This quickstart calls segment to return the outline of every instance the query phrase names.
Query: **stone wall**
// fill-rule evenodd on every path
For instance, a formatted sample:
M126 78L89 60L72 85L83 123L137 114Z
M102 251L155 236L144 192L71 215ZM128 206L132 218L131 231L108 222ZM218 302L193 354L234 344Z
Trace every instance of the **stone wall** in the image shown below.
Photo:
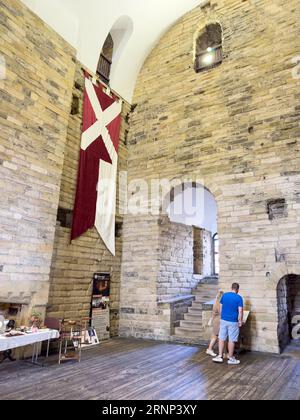
M158 299L162 300L170 297L174 297L187 294L191 294L192 289L196 286L197 282L194 278L193 274L193 228L182 224L172 223L168 217L161 218L159 243L160 245L160 268L157 281L157 289Z
M75 68L75 51L49 27L17 0L1 0L0 39L1 78L0 83L1 106L0 115L0 188L1 192L0 215L1 222L0 237L0 302L28 304L28 311L35 305L43 313L48 300L50 264L52 256L57 212L67 130ZM23 322L27 322L27 313Z
M122 248L122 216L118 214L117 256L113 257L109 254L95 229L70 244L70 227L61 225L57 218L58 210L72 214L74 202L80 149L84 79L82 68L75 58L76 52L50 28L18 0L0 1L1 11L1 33L0 58L4 57L6 64L6 79L0 80L1 102L0 164L2 197L0 208L1 221L0 282L0 302L25 303L29 309L35 304L44 314L47 305L47 315L67 318L89 317L92 276L97 271L111 272L112 283L111 334L116 335L118 331L120 284L120 271ZM131 107L124 102L119 155L119 172L126 170L127 160L126 140ZM121 204L118 194L118 209Z
M149 182L158 176L170 180L177 178L199 179L214 195L218 203L218 217L220 244L220 285L225 291L233 281L238 281L247 306L251 311L247 344L253 350L279 352L277 332L278 327L276 286L273 280L278 270L291 270L300 266L300 211L299 90L300 80L295 78L292 59L300 53L299 41L300 33L300 8L298 0L267 0L261 1L217 0L204 9L197 8L182 18L164 35L146 61L139 76L134 99L136 106L129 138L129 180L142 177ZM159 239L158 216L135 216L130 215L125 221L121 300L127 303L121 322L121 334L160 338L156 285L159 268L156 248ZM223 64L214 69L196 74L194 70L194 45L198 34L207 24L216 21L223 25L224 57ZM285 199L284 211L270 218L270 202ZM145 276L145 267L152 268Z
M118 235L116 239L116 257L112 256L106 248L95 228L89 231L80 238L70 243L71 228L63 226L57 222L51 270L51 283L48 310L48 316L71 319L89 316L92 291L92 284L93 274L97 272L111 272L111 335L117 335L118 329L120 290L120 279L122 248L122 217L119 213L120 195L117 195L117 220L119 224ZM77 63L75 80L73 88L73 97L78 98L78 112L69 116L68 129L64 164L62 172L62 181L59 204L60 208L72 212L74 206L81 139L81 131L83 107L84 77L81 64ZM119 157L119 173L126 170L127 161L126 132L128 128L127 116L130 112L130 105L123 103L123 117L121 129Z

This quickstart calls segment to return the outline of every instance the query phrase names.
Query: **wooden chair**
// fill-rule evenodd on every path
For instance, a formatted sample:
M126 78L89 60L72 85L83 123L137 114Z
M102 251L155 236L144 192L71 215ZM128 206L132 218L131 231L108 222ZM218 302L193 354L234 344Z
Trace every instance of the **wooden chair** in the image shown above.
M83 336L83 332L82 323L80 322L69 320L64 320L62 323L62 327L59 342L60 340L59 351L59 365L63 361L75 360L80 363L81 357Z

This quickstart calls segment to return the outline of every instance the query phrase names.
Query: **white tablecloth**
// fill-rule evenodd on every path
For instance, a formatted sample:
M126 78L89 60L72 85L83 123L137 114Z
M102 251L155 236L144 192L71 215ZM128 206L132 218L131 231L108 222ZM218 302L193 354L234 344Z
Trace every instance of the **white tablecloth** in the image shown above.
M15 337L5 337L0 335L0 352L1 352L17 348L35 344L36 343L41 343L41 342L59 338L59 332L56 330L42 330L38 332Z

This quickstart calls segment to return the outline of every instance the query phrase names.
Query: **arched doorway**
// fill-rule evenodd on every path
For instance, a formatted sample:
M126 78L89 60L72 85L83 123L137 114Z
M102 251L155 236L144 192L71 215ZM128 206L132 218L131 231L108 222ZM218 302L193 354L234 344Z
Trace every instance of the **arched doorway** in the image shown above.
M193 274L197 276L208 277L219 275L219 252L218 239L217 216L217 203L212 193L206 188L201 185L193 183L187 183L175 188L171 192L170 202L167 208L167 213L171 222L183 225L192 228L193 248Z
M300 315L300 275L296 275L292 274L283 277L279 282L277 288L277 295L278 317L278 337L279 345L281 352L283 351L293 338L293 329L295 326L294 320L297 314Z
M219 286L219 282L216 270L218 271L217 214L217 203L215 197L208 189L197 183L190 182L178 185L172 189L169 197L169 203L165 198L163 214L167 215L162 218L160 228L160 238L159 242L161 247L160 264L160 274L158 280L158 298L166 302L168 298L172 300L171 321L171 335L177 340L184 342L197 342L204 339L203 316L203 309L205 305L215 299Z

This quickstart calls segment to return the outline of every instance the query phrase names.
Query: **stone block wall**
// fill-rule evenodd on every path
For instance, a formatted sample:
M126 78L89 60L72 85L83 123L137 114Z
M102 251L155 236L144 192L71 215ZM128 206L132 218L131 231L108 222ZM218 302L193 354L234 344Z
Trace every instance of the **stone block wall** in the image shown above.
M111 289L112 298L111 319L112 336L118 334L122 242L122 216L118 214L117 256L113 258L106 249L95 229L70 244L70 228L61 225L57 220L58 209L73 212L80 149L84 79L82 68L76 59L76 51L40 19L18 0L1 0L0 59L6 66L5 78L0 80L1 105L0 118L1 127L0 140L1 203L0 208L1 223L0 242L0 302L25 304L29 312L32 305L49 316L65 318L89 316L92 276L96 271L110 272L112 280ZM131 106L124 102L119 155L119 171L127 170L127 151L126 142ZM118 195L118 208L122 205ZM72 102L72 95L77 99Z
M191 294L192 289L196 286L197 282L194 277L193 266L193 227L171 222L169 217L161 218L159 238L160 250L160 268L157 280L157 292L159 301L170 297L174 297L187 294Z
M75 51L58 35L20 2L16 0L0 0L0 49L1 69L0 88L1 103L0 118L0 188L1 192L0 215L1 224L0 233L0 302L21 303L28 305L28 313L35 305L39 311L44 312L48 299L50 267L53 249L56 220L67 130L75 68ZM29 321L26 314L23 322Z
M118 329L120 293L120 280L122 249L122 229L118 229L118 236L116 240L116 256L114 257L109 253L95 228L87 232L80 238L70 243L71 228L62 226L58 220L56 227L54 250L51 268L51 283L48 308L47 312L48 316L71 319L90 316L90 307L92 292L92 284L93 274L97 272L109 272L111 276L111 335L117 335ZM74 207L79 159L83 106L84 78L81 64L77 62L75 80L72 87L73 95L78 101L78 112L69 116L65 156L62 174L62 182L60 194L59 207L71 212ZM130 106L125 101L123 105L119 155L119 173L126 170L127 161L126 132L128 128L128 116L130 112ZM122 217L119 211L121 194L117 194L117 222L122 225Z
M299 93L300 79L295 77L295 64L292 60L300 54L299 37L300 6L298 0L266 0L262 1L216 0L203 9L198 7L178 21L161 39L146 61L139 76L134 99L136 106L129 137L129 153L128 160L129 180L142 177L150 184L153 178L172 180L178 177L201 181L212 192L218 202L218 218L220 245L220 287L226 291L233 281L239 281L247 307L251 312L247 342L249 348L260 351L278 352L277 284L284 274L300 272L300 206ZM151 241L147 242L144 235L134 235L134 231L147 222L148 218L130 216L125 219L126 231L124 241L124 265L132 261L135 270L122 270L122 301L132 300L132 288L126 289L124 285L136 284L135 302L127 306L127 313L132 312L129 321L126 314L121 321L122 329L136 336L156 336L157 317L152 321L152 315L157 312L155 291L157 255L150 247L159 239L157 227L151 234ZM217 21L223 27L224 61L219 67L196 74L194 70L195 39L205 25ZM268 202L285 199L285 212L270 217ZM134 262L134 251L143 253L141 265ZM144 275L144 265L153 267L150 277ZM151 293L151 302L145 308L142 303ZM135 308L143 306L143 313L135 312Z
M157 275L160 265L159 226L157 218L151 215L133 215L129 214L124 217L123 236L123 247L121 273L120 335L125 336L155 338L159 336L163 328L162 320L170 326L170 315L159 309L157 305Z

